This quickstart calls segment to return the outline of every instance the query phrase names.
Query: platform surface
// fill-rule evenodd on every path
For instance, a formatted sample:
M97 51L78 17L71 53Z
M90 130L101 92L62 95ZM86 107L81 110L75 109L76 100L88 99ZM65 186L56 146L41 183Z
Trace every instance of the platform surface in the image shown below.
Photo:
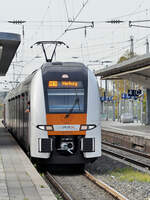
M128 135L135 136L137 136L145 138L150 139L150 126L143 125L140 123L135 123L137 122L131 123L121 123L117 121L113 121L109 120L107 121L103 121L101 122L102 126L102 129L111 131L116 133Z
M18 145L15 140L7 130L3 128L2 124L0 122L0 200L56 200L56 198L47 184L44 180L39 174L34 167L28 158L22 150Z

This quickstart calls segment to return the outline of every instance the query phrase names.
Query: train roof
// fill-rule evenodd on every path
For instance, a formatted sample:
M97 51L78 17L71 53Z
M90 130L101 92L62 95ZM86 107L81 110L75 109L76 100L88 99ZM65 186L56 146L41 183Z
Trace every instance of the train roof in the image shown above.
M51 62L47 62L45 63L38 69L34 71L22 82L15 88L8 92L10 93L6 96L6 100L7 99L11 97L15 97L13 96L16 95L16 90L18 94L19 93L22 93L18 91L23 91L22 88L25 88L28 83L30 83L32 80L34 76L37 72L38 71L42 69L43 72L49 71L50 69L55 72L55 68L57 72L58 67L60 71L61 70L64 68L66 69L68 66L68 70L70 68L72 70L88 70L88 69L83 63L77 62L55 62L49 63Z
M51 62L47 62L43 64L42 67L57 67L55 66L60 67L86 67L83 63L77 62L55 62L49 63Z
M47 71L52 72L61 72L66 71L64 72L71 71L73 72L78 71L87 71L88 69L83 63L77 62L54 62L50 63L46 62L48 63L44 63L41 68L42 68L42 72L45 73L47 73Z

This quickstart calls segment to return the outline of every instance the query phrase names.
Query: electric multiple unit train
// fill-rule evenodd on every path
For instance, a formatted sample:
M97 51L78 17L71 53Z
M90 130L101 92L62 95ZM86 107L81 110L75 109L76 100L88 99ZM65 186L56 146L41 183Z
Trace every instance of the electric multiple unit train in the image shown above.
M68 62L46 62L41 68L35 71L30 75L17 87L9 92L5 100L4 107L4 122L6 126L23 146L30 156L30 157L47 164L79 164L81 165L92 161L101 156L101 135L100 112L100 104L99 91L97 81L93 73L82 63Z

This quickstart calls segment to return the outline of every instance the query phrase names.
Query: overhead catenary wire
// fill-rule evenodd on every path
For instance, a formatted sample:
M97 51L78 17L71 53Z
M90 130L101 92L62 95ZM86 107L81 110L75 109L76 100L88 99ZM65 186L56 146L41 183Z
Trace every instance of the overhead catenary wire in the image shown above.
M75 22L77 18L78 18L82 11L85 7L89 1L90 0L88 0L84 3L83 3L81 8L74 18L73 19L73 20L68 26L66 30L70 28L74 22L74 20Z
M25 20L26 23L38 23L40 24L44 22L45 23L49 23L53 22L55 23L59 23L63 22L61 23L67 22L69 18L69 14L67 6L66 0L64 0L65 7L67 15L67 20L45 20L45 17L49 8L50 8L50 4L52 0L49 0L49 2L44 15L43 14L42 20ZM119 16L113 17L113 19L109 19L111 18L104 20L93 20L95 24L98 23L104 23L111 20L118 20L118 18L121 18L133 16L137 14L140 14L141 13L150 11L150 8L147 8L139 11L135 11L128 14ZM80 16L80 13L84 7L85 7L88 2L88 0L84 3L83 1L82 5L81 9L80 9L78 14L74 17L74 20L76 20L76 16L77 18L79 14ZM17 24L17 21L25 21L23 20L0 20L0 23L7 23L11 21L16 21ZM127 20L123 22L128 22Z
M56 40L58 40L66 34L66 30L70 28L76 19L78 18L82 11L85 7L87 4L89 0L86 1L86 2L82 4L82 6L76 15L73 19L73 20L67 27L62 34L59 34L61 35L57 37Z
M69 13L68 12L66 0L64 0L65 10L66 8L67 18L69 22Z
M120 18L130 17L138 14L143 13L147 11L150 11L150 8L146 8L148 9L144 9L140 11L135 11L128 14L115 17L112 19L119 19L117 18L121 19Z
M49 5L48 6L44 15L42 19L43 20L26 20L23 22L29 23L33 23L31 24L35 23L39 24L46 23L65 23L69 21L70 20L69 15L69 13L67 7L65 6L67 14L67 20L44 20L45 17L48 9L50 8ZM145 10L135 12L125 15L114 17L112 18L114 19L109 19L111 18L104 20L91 20L95 23L93 24L103 23L107 23L107 22L112 20L113 21L118 20L118 18L129 17L137 14L142 13L146 11L150 11L150 8L146 9L143 9ZM14 22L16 21L16 25L17 23L17 21L18 21L19 22L24 20L5 20L0 20L0 23L6 23L10 22L9 23L14 21ZM120 20L123 22L128 22L131 20L123 20L125 21ZM86 6L86 2L84 5L85 6L81 8L81 10ZM76 18L75 16L74 20L72 20L73 22L71 23L75 23L74 22ZM50 2L53 0L48 1ZM64 0L65 2L67 1L65 0Z
M74 16L74 20L76 20L80 14L87 4L89 0L86 0L86 2L82 4L82 6L78 12L77 13L75 17ZM65 30L64 31L60 36L55 39L56 42L58 40L66 33ZM68 26L67 28L72 27L70 26L74 23L72 21ZM30 61L32 62L34 59L34 58ZM51 1L51 0L48 2L50 3ZM69 15L70 14L66 15L69 16ZM66 1L65 0L65 2L66 2ZM67 6L67 5L66 4L66 6ZM49 9L49 6L48 7ZM68 13L68 10L67 11ZM43 18L44 18L44 17L43 16ZM43 20L42 19L42 21L43 21Z
M42 21L39 21L39 22L38 21L34 21L34 22L31 20L31 21L27 21L27 24L29 22L29 23L42 23ZM44 20L43 25L44 23L51 23L52 21L55 21L55 20ZM58 20L58 21L56 20L57 22L56 23L58 22L59 23L60 22L61 23L61 22L68 22L66 20L63 21L63 20L62 21L61 20L60 21ZM69 19L69 12L68 12L68 17L67 18ZM90 43L89 43L88 47L90 47ZM142 11L139 11L138 13L142 12ZM67 11L68 11L68 7L67 7ZM138 12L134 12L134 14ZM67 0L65 0L65 3ZM97 21L95 23L97 23ZM104 20L103 22L105 22ZM85 48L87 48L86 46ZM145 13L145 10L144 10ZM117 28L119 28L117 27ZM89 42L89 40L88 41ZM50 1L49 2L50 2ZM131 13L130 13L131 14ZM132 14L133 14L133 13ZM94 45L93 45L94 46ZM96 45L95 45L96 46ZM84 47L83 47L84 48ZM94 47L93 48L94 48Z
M38 29L35 33L34 35L37 35L39 31L41 28L41 27L45 20L45 18L50 7L50 5L52 1L53 0L49 0L48 5L44 14L41 21L40 22ZM31 39L33 37L32 35Z
M39 29L29 38L35 37L33 35L37 35L40 29L41 29L41 25L43 24L48 11L50 7L50 5L52 1L53 0L49 0L48 4L43 16L41 21L38 22L40 22L38 28ZM24 63L24 66L26 64L30 64L35 58L32 58L31 60ZM21 70L20 75L19 73L17 79L18 81L21 75L22 71ZM32 22L30 21L24 21L27 22ZM37 22L36 20L35 22Z
M119 55L123 54L126 51L124 50L129 50L130 45L129 44L122 47L119 47L118 49L118 45L123 44L127 42L129 42L129 40L125 40L127 41L118 42L118 44L113 42L113 44L117 45L117 47L113 47L113 51L112 53L112 47L108 47L107 53L110 53L108 54L107 55L102 57L102 59L106 59L111 56L115 54L114 53L117 54L114 52L118 51ZM95 45L91 45L91 47L88 43L88 49L90 46L90 54L95 56L97 55L101 55L101 48L98 47L102 45L109 46L107 45L112 45L112 43L104 43L102 44L97 45L99 46ZM82 44L82 49L81 47L71 48L71 51L82 52L81 54L82 54L81 56L82 58L89 57L89 53L87 54L83 53L83 49L87 48L87 46ZM145 39L148 35L147 36L139 38L135 40L135 45L137 49L138 47L137 43L140 42L140 41ZM140 44L140 47L145 45L145 43L142 44L144 45ZM92 50L92 48L96 48L98 50ZM67 53L64 53L64 57L65 59L65 54ZM63 52L60 54L63 55ZM110 52L111 50L111 53L108 52ZM75 55L75 52L74 53ZM85 59L84 60L85 62Z
M122 46L118 48L118 47L113 48L113 53L112 50L109 48L107 51L108 54L105 56L99 57L99 60L107 59L114 55L114 54L117 50L120 56L124 54L128 49L128 52L130 48L130 44L127 45L123 46ZM136 49L140 47L144 47L145 45L145 41L143 42L141 41L147 38L149 36L145 36L145 37L140 38L136 40L135 41L135 47ZM84 52L83 54L83 48L87 48L87 47L82 45L82 49L81 47L79 48L75 48L71 50L77 50L78 53L80 48L82 51L82 58L89 57L89 53L85 54ZM101 53L100 54L101 50L95 50L97 51L93 50L91 52L91 47L90 50L90 54L93 54L94 56L102 54ZM130 40L126 41L125 40L122 44L125 42L129 42ZM112 51L111 52L111 53L108 52ZM88 47L89 49L89 44Z
M104 44L92 45L88 44L88 48L90 48L90 53L96 55L97 55L101 52L99 51L101 50L95 51L92 50L91 52L91 48L98 48L103 45L108 46L108 45L112 45L112 43L102 43ZM123 52L125 52L123 51L129 49L130 45L126 45L124 46L119 48L119 50L118 47L114 48L114 52L115 51L118 49L118 50L120 53ZM145 36L135 40L135 44L142 40L143 40L150 35L150 34L148 34ZM113 45L117 45L122 44L130 41L128 40L124 41L118 42L113 42ZM72 52L74 50L81 50L81 47L77 47L75 48L71 48ZM83 49L87 48L84 44L84 47L82 44L82 58L83 56ZM107 58L107 56L111 56L112 54L111 52L110 54L106 54L108 55L104 58ZM144 46L144 43L143 44ZM108 50L107 51L108 53Z

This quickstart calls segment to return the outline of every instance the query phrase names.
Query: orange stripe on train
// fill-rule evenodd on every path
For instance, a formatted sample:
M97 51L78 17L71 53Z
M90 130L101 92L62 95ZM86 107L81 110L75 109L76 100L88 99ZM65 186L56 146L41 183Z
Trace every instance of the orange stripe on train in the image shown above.
M68 125L72 124L73 125L77 125L86 124L87 118L87 114L81 114L77 113L79 114L70 114L69 117L65 118L66 114L48 114L46 115L47 121L47 125ZM48 131L48 135L85 135L86 133L86 131Z

